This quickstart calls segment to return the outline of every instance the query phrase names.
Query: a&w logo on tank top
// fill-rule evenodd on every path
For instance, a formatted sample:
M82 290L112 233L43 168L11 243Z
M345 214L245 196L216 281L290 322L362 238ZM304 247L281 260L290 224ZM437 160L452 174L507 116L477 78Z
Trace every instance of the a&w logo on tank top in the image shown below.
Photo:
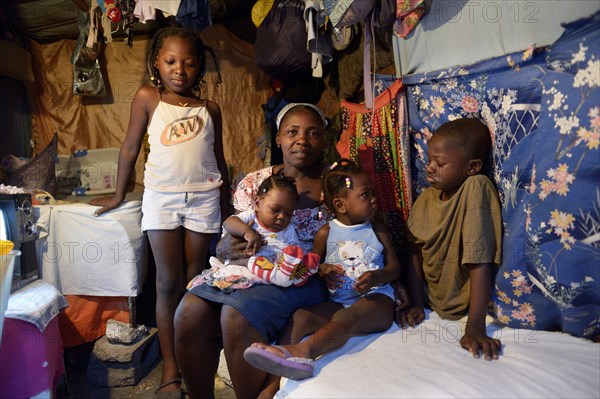
M190 116L178 119L168 124L163 131L160 137L160 142L165 146L170 146L182 143L190 140L197 136L204 129L204 121L200 116L196 115L194 116Z

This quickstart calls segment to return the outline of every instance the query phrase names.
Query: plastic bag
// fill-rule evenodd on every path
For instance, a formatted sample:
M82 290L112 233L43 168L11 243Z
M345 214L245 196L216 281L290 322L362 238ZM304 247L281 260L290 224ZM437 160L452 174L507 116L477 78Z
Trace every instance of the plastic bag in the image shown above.
M325 9L334 27L344 27L353 25L365 20L375 6L376 0L324 0Z
M73 94L85 96L107 96L106 88L98 60L100 45L93 37L91 41L89 35L95 32L94 25L90 30L90 14L86 13L80 12L78 16L78 24L80 32L71 61L73 65Z
M73 66L73 93L77 95L90 96L106 96L106 89L97 56L97 52L86 47L82 47L78 53L76 61Z
M304 0L276 0L269 12L258 28L255 43L253 58L256 64L265 72L276 78L284 78L289 76L300 75L311 72L311 54L307 50L307 33L304 18Z

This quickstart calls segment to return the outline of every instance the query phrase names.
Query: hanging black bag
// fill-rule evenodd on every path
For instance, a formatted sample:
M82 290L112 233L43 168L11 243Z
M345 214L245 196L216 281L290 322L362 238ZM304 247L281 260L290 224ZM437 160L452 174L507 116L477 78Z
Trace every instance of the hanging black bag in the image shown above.
M276 0L271 9L257 30L253 59L257 65L267 73L276 78L284 78L296 75L300 75L311 71L311 54L307 50L307 35L304 18L304 0Z

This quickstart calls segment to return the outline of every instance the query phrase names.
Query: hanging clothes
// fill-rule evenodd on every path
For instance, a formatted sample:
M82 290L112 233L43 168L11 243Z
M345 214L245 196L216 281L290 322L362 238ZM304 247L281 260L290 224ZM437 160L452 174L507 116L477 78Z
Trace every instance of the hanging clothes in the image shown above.
M304 18L307 32L307 49L311 54L311 62L312 76L319 78L323 77L323 65L333 61L333 50L329 38L323 33L321 28L327 26L327 16L323 8L321 1L305 0Z
M354 104L345 100L341 102L342 120L342 134L336 147L342 158L350 159L359 164L371 177L375 185L380 217L390 230L396 249L402 249L405 242L405 226L412 202L408 125L406 103L401 80L397 80L390 86L384 89L375 98L373 109L369 109L363 104ZM384 83L380 82L375 85L381 87Z
M181 3L176 14L176 21L184 27L200 31L212 24L212 21L210 13L210 9L208 0L181 0Z
M136 0L134 11L134 16L138 18L140 23L146 23L147 20L156 20L156 9L161 10L164 16L177 15L181 0Z
M405 38L415 27L423 17L426 11L425 0L410 0L408 1L398 1L397 4L396 15L397 19L393 25L393 31L395 35L401 38Z

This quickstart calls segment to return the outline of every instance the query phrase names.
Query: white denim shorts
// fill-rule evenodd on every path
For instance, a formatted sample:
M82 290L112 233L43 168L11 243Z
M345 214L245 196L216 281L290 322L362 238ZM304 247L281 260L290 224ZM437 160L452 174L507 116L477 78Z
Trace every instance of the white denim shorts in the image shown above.
M189 230L201 233L220 233L221 223L220 196L219 188L205 192L184 192L180 193L160 192L145 189L142 201L142 231L151 230L172 230L182 226Z

